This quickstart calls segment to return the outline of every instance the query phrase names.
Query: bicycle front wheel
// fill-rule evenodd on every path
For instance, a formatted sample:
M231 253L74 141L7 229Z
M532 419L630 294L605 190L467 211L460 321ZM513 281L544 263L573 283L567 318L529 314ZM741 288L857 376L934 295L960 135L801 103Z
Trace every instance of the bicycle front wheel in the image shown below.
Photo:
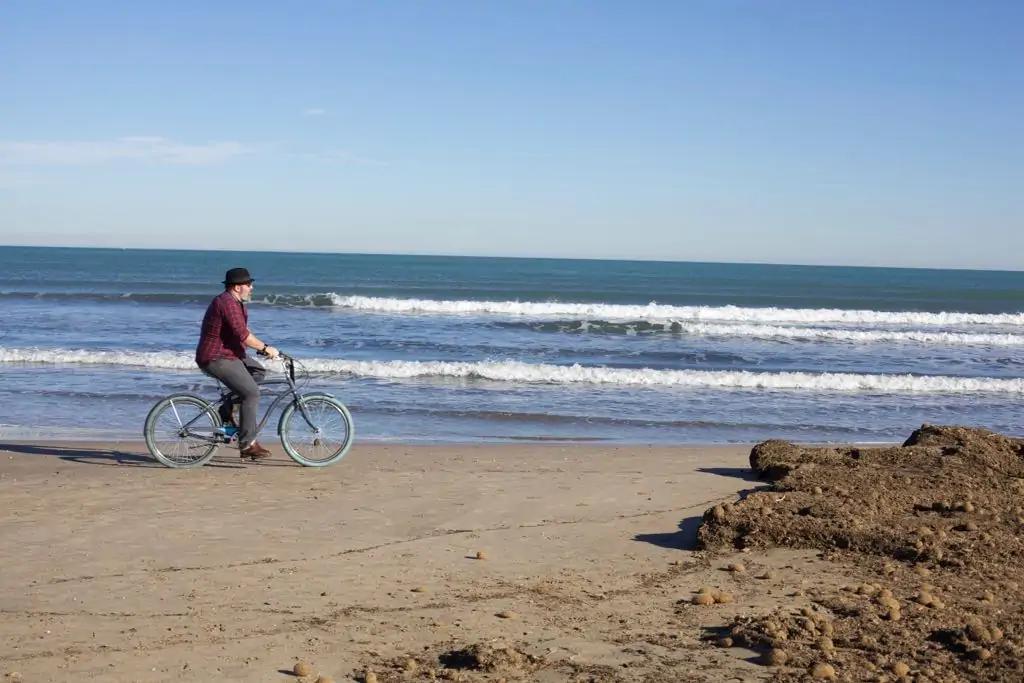
M213 458L218 442L217 428L221 425L220 417L207 401L190 394L176 394L162 399L151 410L146 418L144 430L145 441L150 452L160 463L172 468L188 468L201 466Z
M279 431L284 450L295 461L305 466L322 467L338 461L347 453L354 436L354 427L348 409L339 401L327 395L312 395L301 398L302 408L295 402L289 405L282 414Z

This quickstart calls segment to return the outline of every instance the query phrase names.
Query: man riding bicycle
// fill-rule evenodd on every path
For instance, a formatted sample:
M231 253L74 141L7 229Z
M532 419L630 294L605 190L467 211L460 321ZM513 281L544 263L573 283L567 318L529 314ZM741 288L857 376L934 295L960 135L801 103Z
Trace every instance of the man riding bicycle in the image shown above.
M250 366L262 371L261 365L246 357L246 348L252 348L272 359L280 355L277 349L261 341L249 329L246 305L251 299L254 280L246 268L231 268L226 272L224 281L225 291L211 301L204 316L195 358L197 364L203 372L216 378L241 397L238 439L241 456L255 459L268 457L270 452L255 440L258 418L259 388L251 373Z

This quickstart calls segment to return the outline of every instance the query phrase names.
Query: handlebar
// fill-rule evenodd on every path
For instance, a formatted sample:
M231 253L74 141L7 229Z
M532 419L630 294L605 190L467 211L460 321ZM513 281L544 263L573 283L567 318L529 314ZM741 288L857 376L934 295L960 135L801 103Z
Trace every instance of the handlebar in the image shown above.
M285 363L286 371L292 382L295 382L295 361L293 357L279 350L278 351L277 359L279 358ZM264 350L256 351L257 355L266 357L267 355Z
M294 358L287 354L282 351L278 350L278 357L285 361L294 361ZM268 354L263 350L259 350L255 352L257 355L266 357Z

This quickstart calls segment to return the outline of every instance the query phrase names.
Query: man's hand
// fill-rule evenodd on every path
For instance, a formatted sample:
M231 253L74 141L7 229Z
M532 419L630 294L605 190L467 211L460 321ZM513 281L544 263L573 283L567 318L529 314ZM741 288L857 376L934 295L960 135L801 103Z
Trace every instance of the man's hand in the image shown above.
M271 359L273 359L279 356L279 352L274 346L267 345L262 352L266 356Z

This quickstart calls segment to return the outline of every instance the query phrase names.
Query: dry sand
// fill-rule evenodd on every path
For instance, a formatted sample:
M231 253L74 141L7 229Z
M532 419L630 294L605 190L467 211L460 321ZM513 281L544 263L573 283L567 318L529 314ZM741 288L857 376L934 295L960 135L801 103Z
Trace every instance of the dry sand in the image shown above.
M295 466L278 451L269 463L243 464L228 452L199 470L173 471L153 464L140 444L0 444L0 546L4 549L0 607L0 673L26 681L288 681L307 664L305 680L620 681L714 681L837 676L840 680L1019 680L1020 596L1013 538L1002 531L1023 522L1011 508L1020 473L1003 471L1017 454L1015 441L952 444L947 433L907 449L802 449L779 443L761 448L752 473L746 447L613 447L597 445L432 446L358 445L343 462L322 471ZM943 606L920 604L922 591Z
M656 670L675 671L665 681L712 669L746 679L763 672L737 652L709 648L701 642L702 625L721 625L739 610L738 605L678 613L676 602L708 582L734 589L736 578L697 558L692 549L703 510L750 487L746 448L679 448L536 445L421 447L358 444L340 464L321 470L293 466L277 446L271 462L245 465L226 450L205 468L178 472L154 464L140 444L0 444L0 545L4 550L0 611L0 673L18 672L25 681L111 680L122 681L288 681L298 659L341 682L373 670L379 680L428 678L441 657L474 645L512 648L523 659L489 673L450 667L441 674L473 680L641 680ZM392 663L418 671L399 676Z

